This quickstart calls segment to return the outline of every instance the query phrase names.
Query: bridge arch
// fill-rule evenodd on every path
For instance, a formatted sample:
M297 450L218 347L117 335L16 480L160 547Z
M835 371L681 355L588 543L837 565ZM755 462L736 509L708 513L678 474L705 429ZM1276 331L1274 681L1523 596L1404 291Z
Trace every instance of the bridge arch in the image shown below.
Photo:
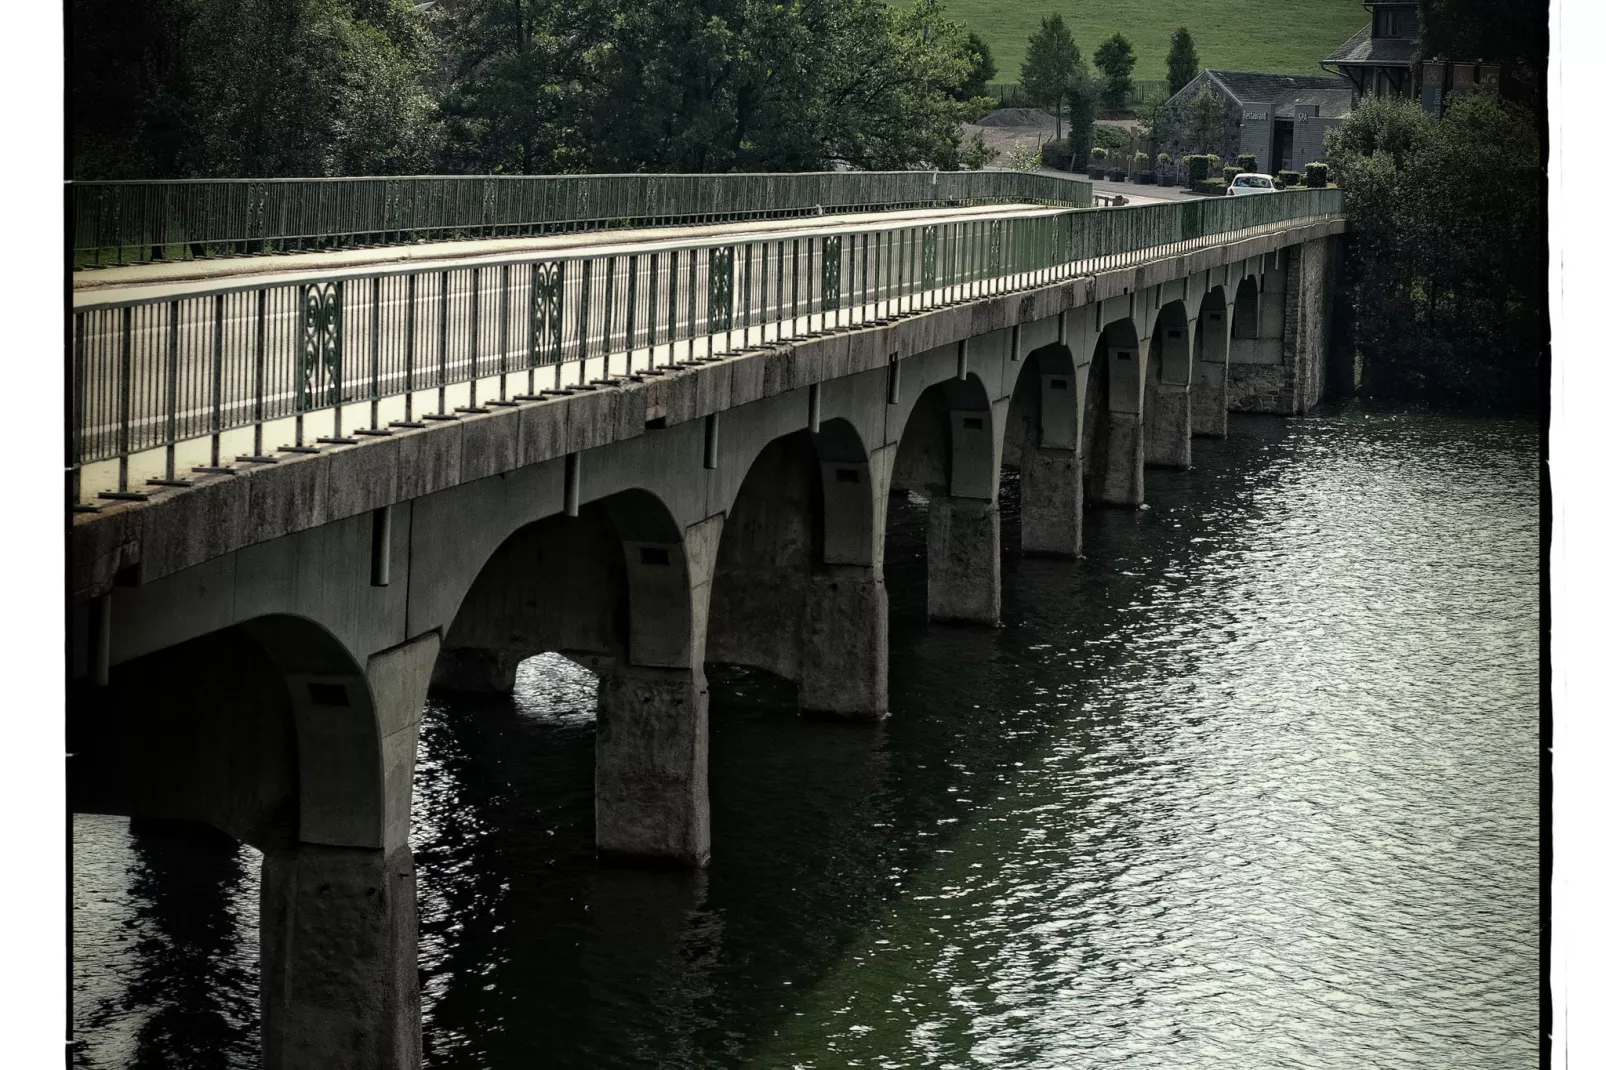
M1106 324L1100 332L1089 368L1083 406L1082 448L1086 503L1095 505L1136 506L1143 502L1143 476L1144 452L1142 410L1145 359L1135 321L1128 317Z
M1082 467L1078 449L1086 369L1077 369L1071 349L1057 341L1033 351L1023 359L1011 396L1006 420L1002 464L1020 470L1021 548L1023 553L1048 556L1079 556L1081 549Z
M897 442L890 483L891 489L913 492L926 500L926 587L928 620L995 625L1000 616L1000 568L997 494L1000 453L992 403L981 380L974 373L933 383L925 388L910 409Z
M75 811L119 813L166 823L166 837L182 842L199 823L221 830L262 851L259 923L263 1065L415 1066L421 1046L413 863L407 836L417 718L437 637L430 635L359 663L323 624L302 616L269 613L112 665L106 687L77 689L69 702L70 783Z
M801 710L872 720L886 714L886 598L881 572L881 542L872 472L864 443L851 423L839 418L823 421L817 433L805 429L774 439L755 457L723 522L710 587L706 660L759 668L796 683Z
M1150 466L1185 469L1191 464L1191 433L1190 390L1192 374L1194 331L1183 301L1173 301L1160 308L1150 338L1145 384L1144 421L1144 462Z
M624 858L700 865L709 855L707 795L707 695L692 562L679 524L657 495L631 487L580 506L577 516L552 515L518 527L484 562L450 623L431 683L437 690L489 694L510 693L519 663L539 653L559 652L598 672L596 759L596 840L599 853Z
M1236 339L1254 339L1259 337L1259 312L1261 288L1259 276L1252 272L1246 272L1233 294L1233 308L1231 318L1231 338Z

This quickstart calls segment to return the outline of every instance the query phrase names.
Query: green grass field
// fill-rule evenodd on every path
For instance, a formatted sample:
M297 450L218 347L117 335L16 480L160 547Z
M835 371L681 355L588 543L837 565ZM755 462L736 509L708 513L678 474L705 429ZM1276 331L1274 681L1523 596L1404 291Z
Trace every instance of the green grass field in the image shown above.
M1297 74L1321 74L1319 61L1368 23L1369 15L1359 0L1262 0L1258 3L1241 0L946 0L946 15L967 24L989 43L998 67L997 82L1016 82L1029 34L1038 28L1042 17L1059 10L1089 65L1097 45L1117 31L1132 41L1137 54L1135 79L1163 79L1170 35L1179 24L1190 29L1202 68Z

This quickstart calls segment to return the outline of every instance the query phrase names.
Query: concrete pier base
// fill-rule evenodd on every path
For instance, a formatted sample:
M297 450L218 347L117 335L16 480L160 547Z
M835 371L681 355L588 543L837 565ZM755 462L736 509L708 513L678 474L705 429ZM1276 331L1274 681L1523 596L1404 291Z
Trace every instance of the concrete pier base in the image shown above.
M483 695L506 695L512 692L521 659L509 651L477 647L443 648L439 655L430 680L430 690L451 693Z
M999 516L996 501L935 495L930 501L927 526L927 618L934 621L997 625L1001 613Z
M707 684L702 669L652 668L619 664L603 676L599 686L595 784L596 843L599 854L616 860L673 865L702 866L710 855L710 836L707 779Z
M1087 469L1086 502L1093 505L1134 507L1142 504L1144 496L1143 476L1145 447L1142 422L1136 413L1111 412L1107 414L1107 434L1101 447L1094 450Z
M1227 364L1204 361L1196 365L1197 373L1193 388L1191 411L1191 429L1193 437L1209 437L1222 438L1227 436Z
M802 628L798 693L800 710L855 719L878 720L887 714L887 599L883 580L868 566L829 566L810 577L805 617Z
M1153 467L1187 469L1191 464L1190 392L1186 385L1167 383L1150 383L1147 397L1144 418L1145 425L1143 445L1144 463Z
M1022 451L1020 478L1022 553L1036 556L1079 557L1082 549L1083 468L1081 460L1073 449L1039 447Z
M390 851L305 845L264 855L261 888L261 988L263 1067L267 1070L412 1070L420 1066L422 1048L417 963L417 917L413 859L406 845Z

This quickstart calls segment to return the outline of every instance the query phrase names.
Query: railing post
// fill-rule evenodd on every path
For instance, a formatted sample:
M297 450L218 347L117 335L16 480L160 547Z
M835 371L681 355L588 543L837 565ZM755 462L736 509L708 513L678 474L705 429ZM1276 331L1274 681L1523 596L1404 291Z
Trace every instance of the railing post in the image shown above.
M218 467L222 461L220 452L222 424L221 414L222 402L223 335L225 296L219 293L214 299L212 380L211 449L211 466Z
M178 347L180 302L175 299L168 303L169 318L167 348L165 405L166 411L165 429L166 449L165 478L170 481L176 478L177 405Z
M131 444L132 370L132 307L125 307L122 311L120 357L118 437L119 467L119 492L126 492L128 488L129 453Z

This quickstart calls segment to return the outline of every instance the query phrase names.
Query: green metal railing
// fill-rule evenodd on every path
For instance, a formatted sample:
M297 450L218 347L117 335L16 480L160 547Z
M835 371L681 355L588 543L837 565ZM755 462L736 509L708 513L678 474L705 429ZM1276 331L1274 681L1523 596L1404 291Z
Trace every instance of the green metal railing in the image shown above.
M227 470L235 462L272 463L275 451L307 452L473 412L659 373L671 366L841 329L883 323L910 314L1183 252L1293 223L1335 218L1344 206L1338 189L1078 211L1042 209L786 229L741 240L637 242L567 255L520 253L476 257L452 266L287 272L219 285L203 283L158 297L117 299L89 291L76 296L72 327L72 411L66 453L76 498L142 498L152 485L185 484L193 471ZM86 487L81 476L91 466L99 473Z
M1006 172L963 172L841 172L784 174L393 177L92 182L70 182L70 233L74 268L181 259L509 236L618 227L707 223L813 214L1007 203L1090 206L1092 186L1084 180Z

